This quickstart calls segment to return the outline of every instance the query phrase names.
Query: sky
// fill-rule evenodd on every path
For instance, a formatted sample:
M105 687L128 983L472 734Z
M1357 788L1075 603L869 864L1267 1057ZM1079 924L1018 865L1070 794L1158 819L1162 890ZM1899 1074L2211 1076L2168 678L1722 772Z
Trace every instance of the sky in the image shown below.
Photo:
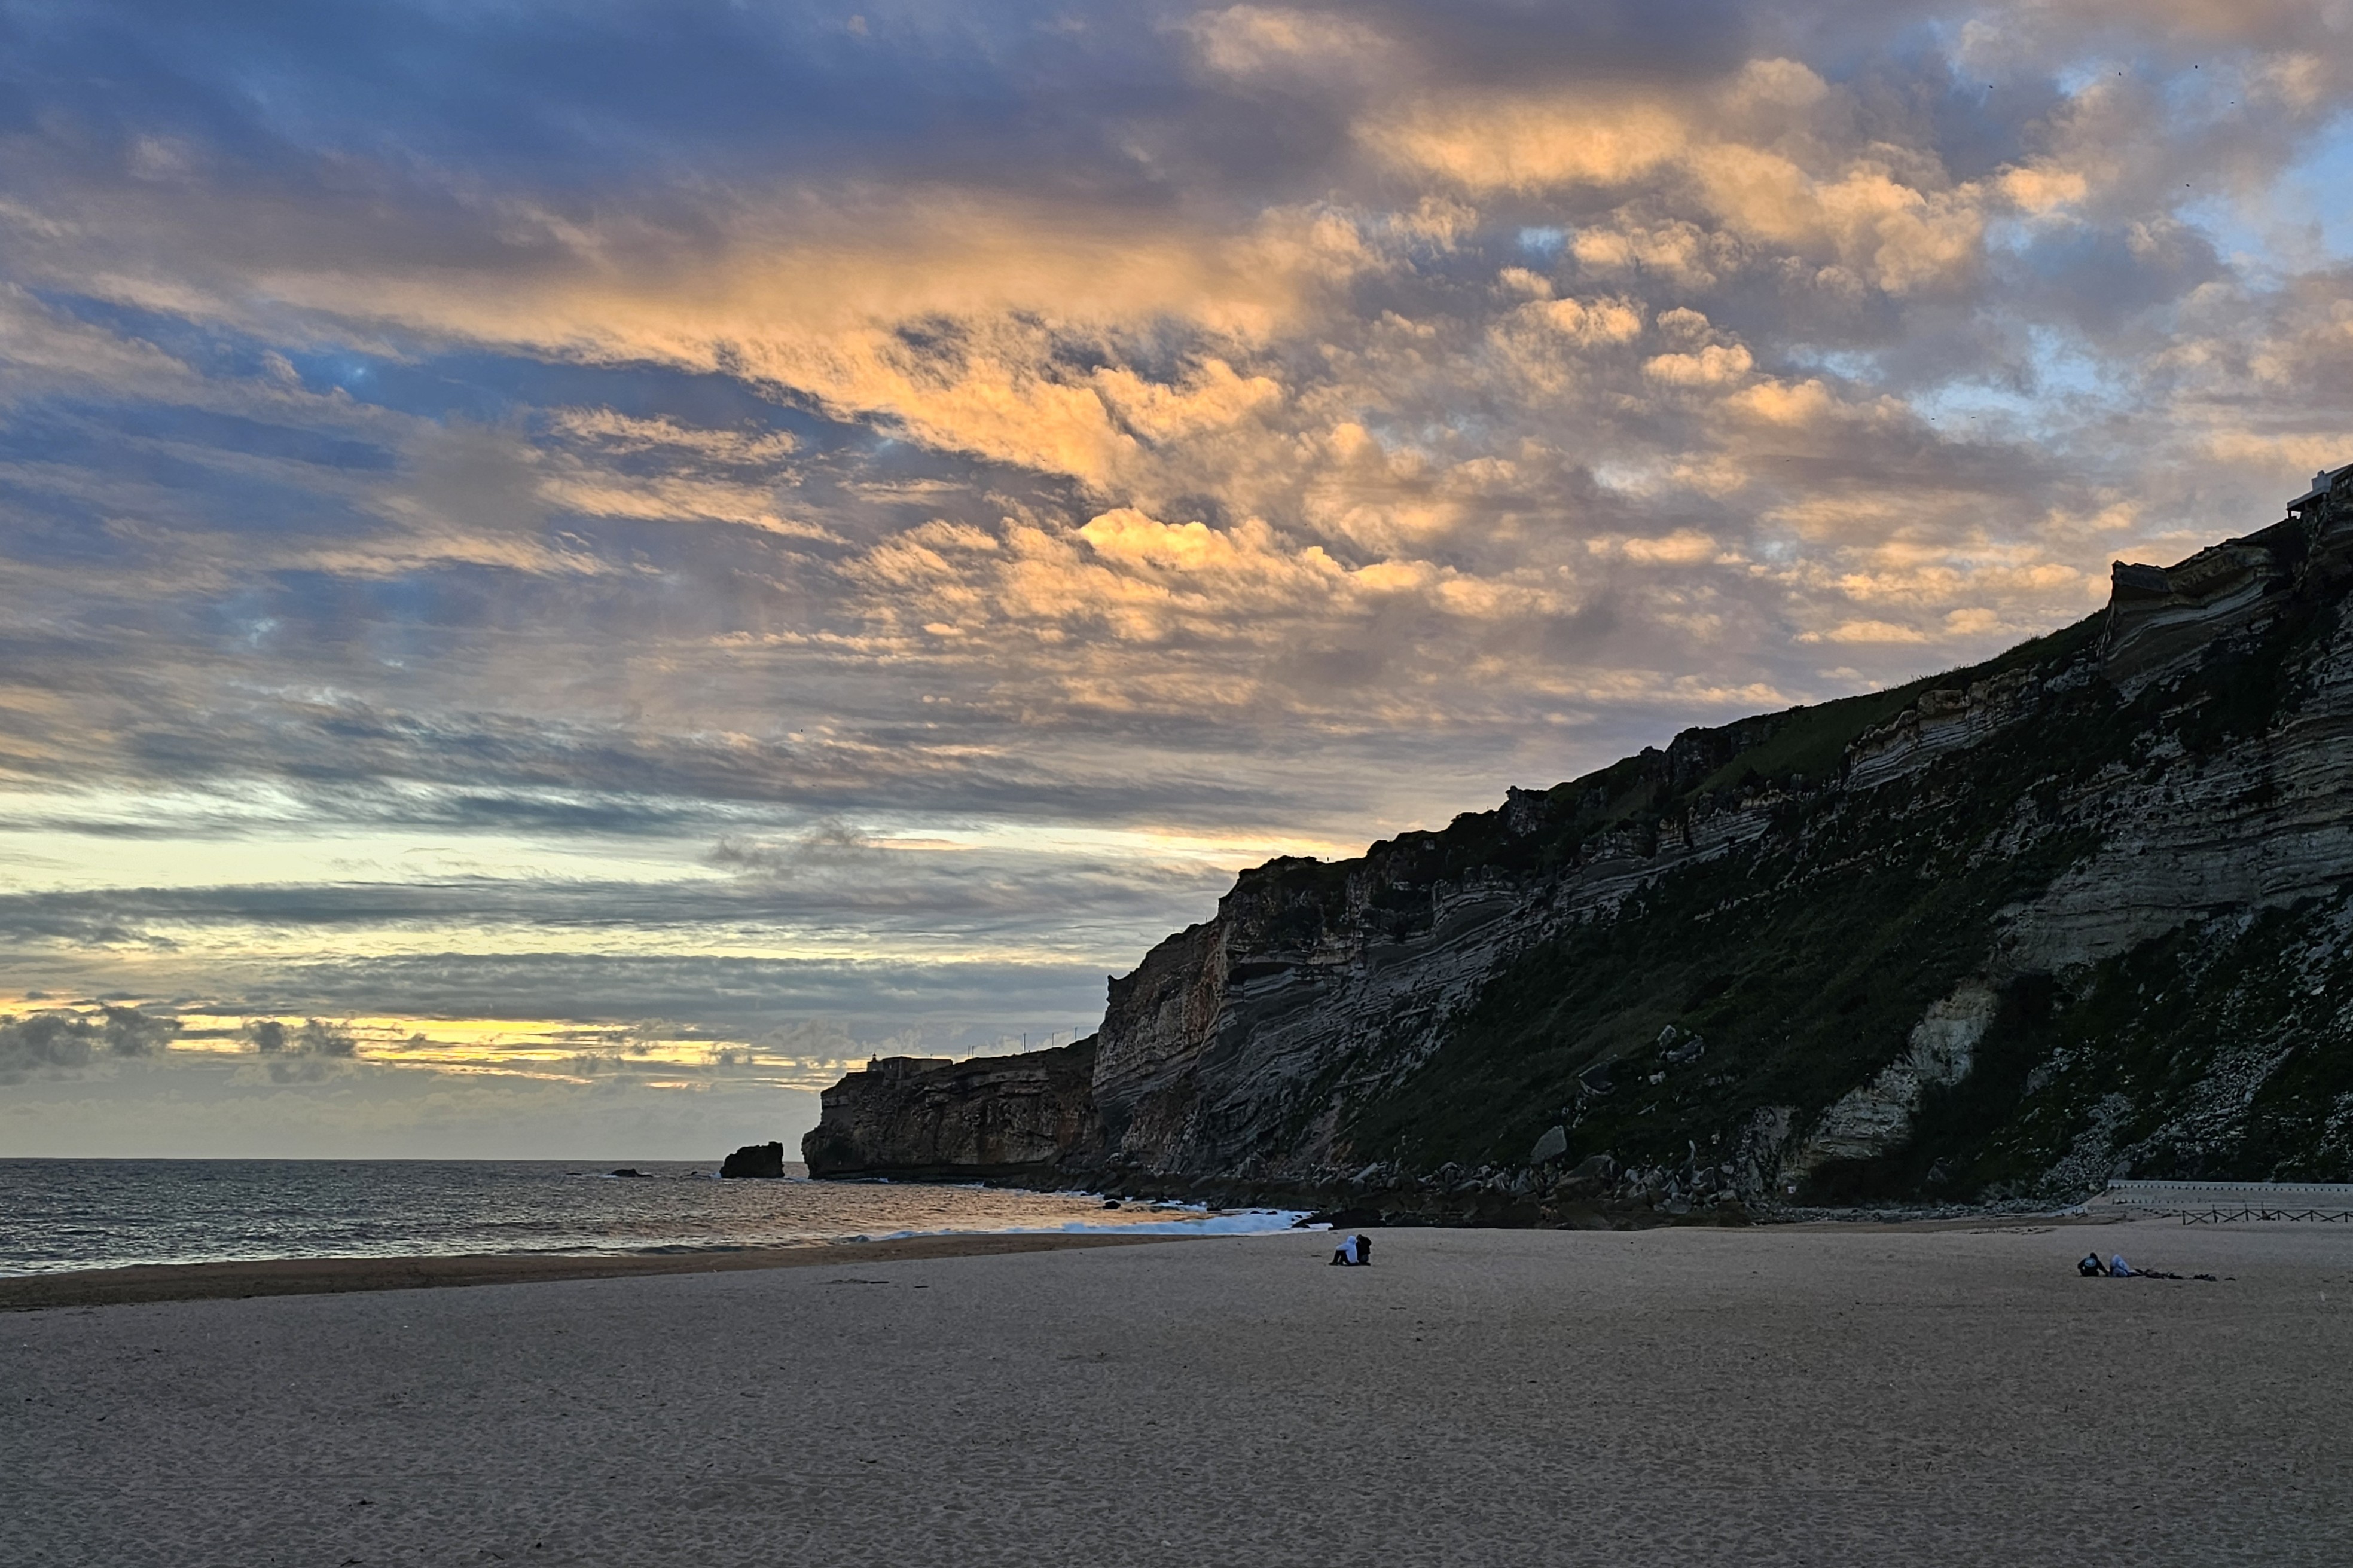
M1018 1050L1091 1032L1113 975L1272 855L1345 856L1709 723L1952 668L2097 610L2113 559L2166 562L2274 521L2316 468L2353 460L2353 0L2108 0L1187 5L0 4L0 1153L706 1157L810 1126L818 1088L872 1055Z

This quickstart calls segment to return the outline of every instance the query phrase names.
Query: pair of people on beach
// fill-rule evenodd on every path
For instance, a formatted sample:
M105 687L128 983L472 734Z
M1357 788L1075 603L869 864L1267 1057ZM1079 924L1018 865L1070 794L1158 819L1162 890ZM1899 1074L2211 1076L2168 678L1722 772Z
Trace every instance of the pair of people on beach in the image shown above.
M2137 1268L2129 1266L2120 1254L2115 1255L2104 1265L2095 1250L2078 1261L2079 1274L2086 1277L2137 1278L2155 1279L2179 1280L2186 1277L2179 1274L2145 1267ZM2210 1273L2198 1273L2186 1278L2200 1281L2214 1282L2217 1277Z
M1330 1262L1335 1266L1369 1266L1372 1243L1371 1237L1357 1233L1346 1238L1335 1251Z

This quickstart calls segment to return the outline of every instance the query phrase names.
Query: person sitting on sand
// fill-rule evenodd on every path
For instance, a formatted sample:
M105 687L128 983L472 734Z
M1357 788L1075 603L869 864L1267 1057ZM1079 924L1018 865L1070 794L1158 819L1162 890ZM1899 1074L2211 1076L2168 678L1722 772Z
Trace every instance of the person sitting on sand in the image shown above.
M2079 1275L2083 1277L2104 1277L2106 1272L2105 1266L2094 1250L2077 1261Z
M1330 1264L1336 1266L1368 1266L1370 1258L1371 1239L1359 1234L1349 1237L1335 1249Z
M1353 1253L1355 1238L1351 1237L1343 1240L1335 1249L1330 1261L1333 1266L1351 1266L1354 1262Z

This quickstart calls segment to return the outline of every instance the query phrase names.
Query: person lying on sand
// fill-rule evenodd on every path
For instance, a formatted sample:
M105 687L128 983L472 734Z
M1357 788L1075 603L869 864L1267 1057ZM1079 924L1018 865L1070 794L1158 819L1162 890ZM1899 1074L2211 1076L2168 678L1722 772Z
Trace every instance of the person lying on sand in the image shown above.
M2135 1269L2119 1254L2114 1255L2105 1265L2094 1250L2078 1261L2079 1275L2085 1277L2137 1278L2169 1279L2181 1279L2186 1277L2174 1273L2146 1268ZM2212 1282L2216 1278L2211 1274L2201 1273L2188 1278Z

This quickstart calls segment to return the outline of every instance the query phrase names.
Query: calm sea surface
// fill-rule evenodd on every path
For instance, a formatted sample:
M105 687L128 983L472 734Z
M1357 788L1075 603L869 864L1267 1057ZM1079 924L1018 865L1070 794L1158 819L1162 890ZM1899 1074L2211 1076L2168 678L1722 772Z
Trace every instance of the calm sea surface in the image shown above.
M641 1163L644 1179L616 1177L601 1167L564 1162L132 1160L0 1160L0 1276L134 1264L314 1257L365 1257L506 1253L586 1253L708 1249L926 1233L1137 1229L1230 1233L1286 1228L1297 1215L1275 1211L1214 1211L1131 1204L1108 1210L1095 1198L936 1184L716 1179L709 1163Z

